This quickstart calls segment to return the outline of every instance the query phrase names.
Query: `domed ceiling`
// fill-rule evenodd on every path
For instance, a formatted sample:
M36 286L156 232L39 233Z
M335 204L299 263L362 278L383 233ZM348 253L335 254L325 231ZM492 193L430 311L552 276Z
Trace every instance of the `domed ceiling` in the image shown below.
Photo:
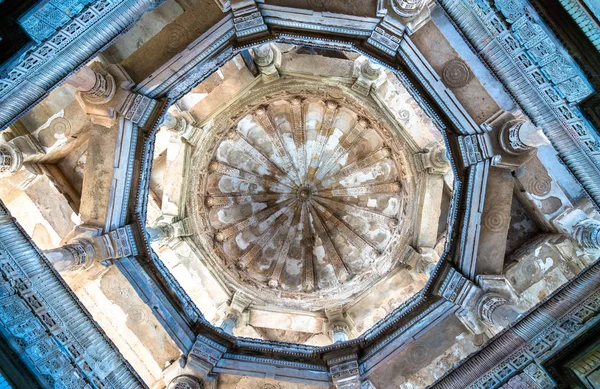
M409 236L413 191L411 164L405 155L402 137L393 136L388 126L349 96L317 92L300 95L268 96L241 107L239 113L223 113L213 126L215 140L198 145L192 158L192 180L189 200L199 245L225 268L223 275L255 300L270 304L300 307L304 309L320 309L350 298L364 291L397 262L393 252L405 244ZM228 115L238 119L227 120Z

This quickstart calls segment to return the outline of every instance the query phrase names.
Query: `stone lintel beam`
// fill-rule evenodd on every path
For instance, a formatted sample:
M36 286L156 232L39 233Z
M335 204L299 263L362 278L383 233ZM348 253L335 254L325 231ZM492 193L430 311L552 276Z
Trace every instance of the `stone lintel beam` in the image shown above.
M510 225L510 213L512 201L514 181L510 171L496 167L490 167L488 175L487 185L481 218L481 224L474 274L501 274L503 270L508 232Z
M360 389L361 387L359 363L357 354L351 350L343 350L343 351L332 353L324 357L329 368L329 372L334 389Z
M82 234L73 239L67 245L54 249L44 251L46 257L59 273L63 273L84 268L89 268L95 263L99 262L107 265L111 264L113 260L127 257L133 255L137 255L137 251L130 226L126 226L112 231L106 234L99 234L97 229L89 229L90 232ZM85 227L78 227L80 229L84 231Z
M446 151L443 147L435 147L424 152L416 154L417 168L422 171L426 171L424 186L420 194L420 204L427 204L427 206L422 206L418 218L416 242L416 246L420 252L427 249L431 249L437 244L437 237L439 220L441 213L441 205L444 187L444 175L450 167Z
M208 376L227 350L227 347L203 335L199 334L187 357L186 369L190 369L194 371L194 375L201 377L204 379Z
M117 228L122 225L123 210L127 205L129 199L127 186L129 182L127 178L129 165L133 163L133 140L138 134L132 123L125 121L121 121L109 128L99 125L93 125L89 133L87 160L85 164L81 197L80 215L83 224L100 227L106 231Z
M297 331L316 334L324 333L326 325L325 319L321 317L313 315L299 313L270 311L265 309L255 308L249 309L249 317L248 324L254 327L290 331Z

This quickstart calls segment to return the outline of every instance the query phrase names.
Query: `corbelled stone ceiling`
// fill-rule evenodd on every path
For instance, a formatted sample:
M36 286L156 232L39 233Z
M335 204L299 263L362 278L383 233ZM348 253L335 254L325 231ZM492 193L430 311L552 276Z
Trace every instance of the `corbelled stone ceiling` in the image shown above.
M600 184L597 94L600 51L587 58L595 42L572 42L593 37L597 20L573 4L595 11L588 0L552 0L547 10L542 0L50 0L42 2L0 0L0 48L10 48L11 60L0 65L0 121L6 125L0 144L0 386L57 388L248 389L340 389L435 388L544 389L586 379L595 386L600 368L596 328L600 322ZM27 46L5 39L5 31L16 25ZM585 20L587 30L574 32L573 20Z
M199 185L199 197L206 205L198 216L206 221L197 220L198 225L208 225L214 233L214 250L227 267L237 269L239 279L259 293L262 301L279 304L287 299L301 299L304 307L327 306L329 300L362 292L378 273L376 269L393 261L386 250L393 238L402 233L403 209L407 205L408 193L402 189L406 160L398 146L398 156L384 140L376 123L363 116L366 112L341 101L307 95L274 100L267 105L261 105L235 123L220 141L208 166L209 173Z

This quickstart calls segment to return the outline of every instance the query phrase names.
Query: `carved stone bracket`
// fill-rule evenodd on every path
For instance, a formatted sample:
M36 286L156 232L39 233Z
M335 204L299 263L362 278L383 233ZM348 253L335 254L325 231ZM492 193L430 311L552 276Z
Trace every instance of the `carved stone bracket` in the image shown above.
M208 375L216 365L227 350L227 348L219 343L202 335L198 335L194 344L188 355L186 368L189 368L193 370L199 375L204 378L208 376Z
M404 27L400 26L398 22L387 16L385 16L380 23L376 26L367 41L368 44L391 56L395 56L400 44L404 31Z
M458 137L458 142L460 150L460 154L463 162L463 166L466 167L473 165L486 159L492 159L492 165L496 165L500 162L501 158L499 155L495 155L491 145L490 139L487 134L474 134L472 135L463 135Z
M326 357L333 386L337 389L361 389L360 373L357 354L351 353L352 354L338 355Z
M267 32L267 26L264 21L263 17L254 0L230 0L233 19L236 34L239 40L241 38L246 39L251 35L261 34Z

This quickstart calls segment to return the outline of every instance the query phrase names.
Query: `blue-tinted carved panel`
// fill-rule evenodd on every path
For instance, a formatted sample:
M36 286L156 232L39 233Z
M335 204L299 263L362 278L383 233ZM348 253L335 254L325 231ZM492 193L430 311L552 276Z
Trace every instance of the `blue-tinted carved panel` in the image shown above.
M27 34L35 41L39 43L46 39L58 29L68 23L71 19L82 11L86 5L94 0L47 0L39 4L19 18L19 23Z

